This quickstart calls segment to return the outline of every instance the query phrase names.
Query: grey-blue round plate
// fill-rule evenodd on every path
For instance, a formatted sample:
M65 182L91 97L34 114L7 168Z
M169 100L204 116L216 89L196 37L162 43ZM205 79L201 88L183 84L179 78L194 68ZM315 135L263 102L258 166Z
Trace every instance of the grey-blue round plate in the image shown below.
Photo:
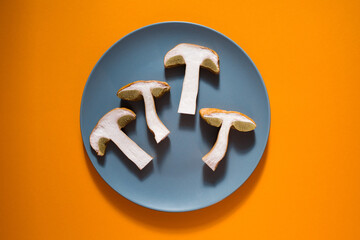
M99 60L90 75L83 92L80 115L81 130L84 146L93 165L103 179L117 192L129 200L142 206L159 211L178 212L189 211L207 207L220 201L239 188L253 172L261 158L267 143L270 125L270 109L268 95L262 78L254 64L244 51L233 41L217 31L197 24L182 22L163 22L143 27L127 35L114 44ZM164 69L163 60L166 53L178 43L192 43L208 47L216 51L220 59L220 76L201 68L199 90L196 116L177 114L184 75L184 67ZM115 107L127 107L136 113L137 119L126 126L123 130L129 137L154 158L152 162L141 171L111 142L108 143L105 156L99 158L89 145L90 133L100 118L106 113ZM231 129L227 153L215 172L203 163L202 158L211 149L217 138L218 129L207 124L200 117L198 111L206 107L238 111L250 116L258 124L254 132L242 133ZM147 127L144 114L144 103L120 100L116 95L117 90L126 84L139 80L153 80L166 81L171 87L171 92L156 100L157 114L171 132L168 138L157 144Z

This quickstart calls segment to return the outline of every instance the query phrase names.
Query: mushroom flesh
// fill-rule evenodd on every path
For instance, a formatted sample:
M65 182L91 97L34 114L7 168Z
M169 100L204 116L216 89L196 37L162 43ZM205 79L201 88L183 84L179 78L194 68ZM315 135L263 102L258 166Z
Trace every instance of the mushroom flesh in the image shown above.
M135 163L140 170L144 168L153 158L143 150L124 133L121 129L136 118L136 114L130 110L125 108L115 108L103 116L99 121L95 127L90 135L90 145L96 152L100 156L104 156L106 148L106 143L110 140L114 142L118 147L131 161Z
M204 108L200 110L201 117L209 124L216 127L220 127L217 139L212 149L202 159L214 172L220 161L222 160L226 153L228 144L228 138L231 127L239 131L244 132L252 131L256 128L256 124L252 119L245 115L239 112L233 111L227 111L219 109L213 108Z
M181 96L178 111L178 113L186 114L195 115L196 109L196 101L198 93L199 81L199 75L200 67L206 68L216 74L219 74L219 58L216 52L206 47L201 46L193 44L181 43L176 46L167 53L164 58L164 64L165 68L167 68L186 64L185 74Z
M118 90L117 95L120 99L134 101L144 99L146 121L149 129L151 130L154 135L155 139L157 143L161 142L163 139L167 137L170 132L158 117L155 106L154 97L160 97L164 94L170 90L170 86L166 82L156 81L155 80L145 81L139 80L141 81L136 81L125 86Z

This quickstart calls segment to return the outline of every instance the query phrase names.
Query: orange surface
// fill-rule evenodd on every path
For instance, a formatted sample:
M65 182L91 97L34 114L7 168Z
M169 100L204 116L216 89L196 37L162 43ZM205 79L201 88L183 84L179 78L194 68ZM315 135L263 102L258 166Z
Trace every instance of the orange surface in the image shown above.
M237 239L360 239L360 123L360 80L359 76L360 50L360 2L356 0L340 1L323 0L283 1L159 1L2 1L0 9L1 49L0 70L1 142L2 150L0 166L0 239L224 239L228 238ZM190 21L208 26L223 33L239 44L255 62L265 81L270 98L272 120L269 142L263 158L255 172L241 188L224 201L203 210L177 214L157 212L140 207L126 200L113 191L99 176L90 163L83 148L79 123L79 115L82 92L90 72L103 53L122 36L140 27L153 23L171 20Z

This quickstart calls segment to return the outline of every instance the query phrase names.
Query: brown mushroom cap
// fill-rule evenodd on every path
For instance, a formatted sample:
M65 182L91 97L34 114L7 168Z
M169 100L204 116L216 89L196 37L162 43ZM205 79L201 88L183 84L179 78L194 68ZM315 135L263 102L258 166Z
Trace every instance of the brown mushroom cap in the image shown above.
M232 128L233 128L239 131L246 132L254 130L256 127L256 123L250 118L244 114L241 113L236 111L228 111L215 108L204 108L199 111L201 117L209 124L216 127L220 127L224 119L230 116L232 116Z
M132 101L137 101L142 99L142 94L140 90L136 89L137 86L145 84L150 84L155 86L151 88L151 92L154 97L160 97L164 94L170 90L170 86L165 82L158 81L154 80L147 81L139 80L126 85L119 89L117 93L117 96L122 99Z
M209 48L202 46L194 44L186 43L182 43L177 45L169 51L167 53L164 58L164 64L165 68L175 67L177 66L186 64L185 60L182 54L178 54L170 57L168 57L168 54L173 52L180 47L187 47L202 50L209 51L213 54L215 55L216 62L215 60L215 62L209 58L205 58L202 62L200 66L207 69L216 74L220 73L219 62L219 57L217 53L213 50Z

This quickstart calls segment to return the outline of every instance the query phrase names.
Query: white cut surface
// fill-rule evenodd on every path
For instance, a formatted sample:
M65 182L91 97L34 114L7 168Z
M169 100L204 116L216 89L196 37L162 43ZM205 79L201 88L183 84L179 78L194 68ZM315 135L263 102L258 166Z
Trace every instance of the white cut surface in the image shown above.
M118 123L119 118L128 115L135 117L134 113L126 110L118 108L111 111L102 117L92 132L90 136L90 144L93 149L99 154L99 143L100 139L105 138L113 141L126 156L137 165L140 170L144 168L153 158L143 150L122 131L119 126Z
M168 52L165 56L164 60L165 64L170 58L181 55L184 59L186 65L185 74L181 96L178 111L178 113L186 114L195 115L196 109L196 101L198 93L200 64L206 59L209 59L213 61L219 69L218 62L218 56L213 52L209 49L201 47L196 45L183 43L178 45L173 49Z
M154 81L148 81L146 82L139 82L135 83L124 89L125 90L136 90L141 91L144 100L145 110L146 121L149 128L153 133L156 141L158 143L160 142L168 136L170 132L162 122L159 118L157 114L155 105L154 98L151 92L151 89L160 88L169 88L158 82Z

